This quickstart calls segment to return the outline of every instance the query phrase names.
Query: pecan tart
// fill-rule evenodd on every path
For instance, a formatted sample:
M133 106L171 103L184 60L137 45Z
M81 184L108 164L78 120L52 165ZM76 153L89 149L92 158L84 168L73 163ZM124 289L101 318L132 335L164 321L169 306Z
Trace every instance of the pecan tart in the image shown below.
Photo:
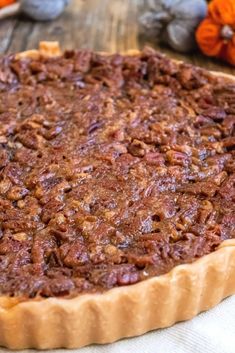
M177 321L190 319L198 313L210 308L235 291L235 81L223 75L216 75L188 64L175 62L148 48L139 53L122 55L100 54L87 51L67 51L61 54L57 44L41 43L40 49L1 58L0 71L0 321L0 345L15 349L28 348L80 347L92 343L108 343L121 338L142 334L147 331L172 325Z

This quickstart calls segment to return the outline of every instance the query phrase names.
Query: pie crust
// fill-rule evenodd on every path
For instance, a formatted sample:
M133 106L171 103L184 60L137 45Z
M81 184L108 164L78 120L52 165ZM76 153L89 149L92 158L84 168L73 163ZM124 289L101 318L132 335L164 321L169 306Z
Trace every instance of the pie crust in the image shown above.
M215 252L209 254L190 264L176 266L167 274L152 278L127 287L120 287L109 290L103 294L84 294L71 299L50 298L46 299L42 298L31 299L21 298L0 297L0 345L13 349L36 348L41 349L64 348L77 348L93 343L109 343L125 337L137 336L151 330L170 326L179 321L189 320L199 313L209 309L217 304L224 298L235 293L235 239L224 241ZM60 49L58 43L41 42L39 50L32 50L18 54L18 58L27 57L37 58L41 55L50 56L60 55ZM219 72L219 76L233 77Z

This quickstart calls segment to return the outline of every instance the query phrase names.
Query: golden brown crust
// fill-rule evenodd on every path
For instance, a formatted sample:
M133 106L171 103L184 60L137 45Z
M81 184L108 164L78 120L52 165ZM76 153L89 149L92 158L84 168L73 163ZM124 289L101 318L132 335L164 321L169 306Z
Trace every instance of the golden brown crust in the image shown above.
M217 304L224 298L235 293L235 240L226 240L215 252L208 255L191 264L177 266L167 274L147 280L131 286L112 289L103 294L92 294L82 295L72 299L63 299L53 298L37 300L29 300L18 302L11 298L0 298L0 344L12 349L34 348L47 349L63 347L70 348L81 347L93 343L109 343L124 337L137 336L154 329L170 326L176 322L190 319L202 311L210 309Z
M211 308L217 304L224 298L235 293L235 239L224 241L216 251L190 264L177 266L167 274L140 282L134 285L112 289L102 294L85 294L72 299L62 299L56 298L28 300L4 297L0 297L0 345L13 349L33 348L46 349L63 347L70 348L81 347L93 343L105 343L112 342L124 337L137 336L154 329L170 326L176 322L190 319L200 312ZM47 52L50 45L44 44L41 50ZM33 51L33 56L37 52L42 56L42 51ZM25 53L21 54L21 58L29 55ZM228 76L221 73L220 76ZM32 56L32 51L28 54Z
M42 41L39 45L39 49L35 49L29 50L16 54L15 58L18 59L29 58L36 59L40 57L40 56L49 57L61 56L61 51L59 43L57 41L51 42Z

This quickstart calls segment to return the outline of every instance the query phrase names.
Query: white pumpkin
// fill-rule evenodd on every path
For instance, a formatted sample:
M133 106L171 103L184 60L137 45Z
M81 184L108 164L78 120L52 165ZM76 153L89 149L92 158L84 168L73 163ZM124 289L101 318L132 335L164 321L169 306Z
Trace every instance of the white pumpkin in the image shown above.
M140 17L140 21L146 30L149 30L150 35L154 35L156 39L169 45L174 49L181 52L186 52L190 51L196 47L195 34L195 29L201 21L206 15L207 11L207 4L205 0L150 0L150 10Z
M35 20L41 21L45 21L52 20L58 17L63 11L65 7L68 4L69 0L20 0L20 11L22 12L31 18Z

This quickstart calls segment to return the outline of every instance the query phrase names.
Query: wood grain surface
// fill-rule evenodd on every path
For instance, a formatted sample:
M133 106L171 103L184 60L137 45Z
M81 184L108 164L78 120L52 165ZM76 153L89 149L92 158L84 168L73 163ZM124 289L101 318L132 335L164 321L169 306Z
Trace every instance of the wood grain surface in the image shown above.
M63 49L80 48L88 48L100 51L119 52L123 52L128 49L140 49L145 45L150 45L161 50L174 58L187 61L207 68L211 70L222 71L235 75L235 68L221 62L205 57L198 52L188 55L179 54L166 47L160 46L152 39L151 40L142 32L138 22L139 16L148 9L150 0L72 0L70 4L62 16L56 20L51 22L35 22L23 17L13 17L0 21L0 54L7 53L17 52L38 47L39 40L59 40Z

